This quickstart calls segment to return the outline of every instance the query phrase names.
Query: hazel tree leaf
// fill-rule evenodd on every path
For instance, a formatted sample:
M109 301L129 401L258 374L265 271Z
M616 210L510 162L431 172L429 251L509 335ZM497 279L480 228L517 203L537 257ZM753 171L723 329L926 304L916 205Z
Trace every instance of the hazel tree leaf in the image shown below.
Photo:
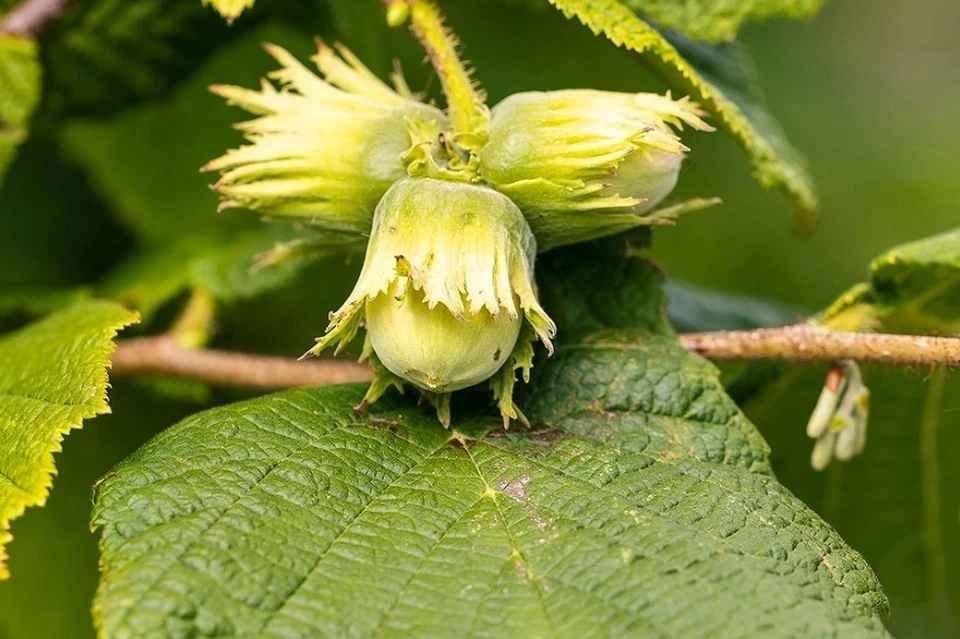
M206 411L171 427L116 468L96 489L93 524L101 530L102 576L94 606L104 637L194 636L515 637L671 636L702 637L761 634L774 627L783 636L888 637L879 616L887 605L871 569L828 526L777 482L770 469L765 442L724 392L713 365L681 348L655 311L631 329L605 329L559 347L555 359L539 367L524 404L535 428L502 431L496 413L485 409L461 410L453 431L440 428L428 411L397 400L356 414L364 389L353 386L295 390ZM644 303L658 309L663 302L654 277L644 277Z
M825 472L816 472L809 465L810 440L806 435L806 423L825 382L826 367L765 362L754 362L727 387L773 447L772 461L777 477L832 525L861 552L876 571L890 600L891 616L886 624L897 637L951 637L960 629L960 496L955 489L960 477L954 458L960 443L960 375L950 370L905 371L886 366L862 365L863 375L871 393L869 430L865 452L846 463L830 465ZM912 330L937 328L943 332L960 322L960 310L954 305L958 258L956 231L892 249L871 263L872 279L841 298L825 320L852 330L861 328L864 317L888 331L895 327ZM716 330L728 312L682 313L689 330ZM759 323L775 308L752 312L767 305L758 300L738 306ZM724 295L707 291L707 300ZM699 303L700 309L709 309L710 304ZM690 291L699 298L706 293Z
M14 541L9 562L12 578L0 583L0 626L5 639L28 638L57 639L95 639L89 607L96 589L98 575L95 567L98 559L97 540L89 532L90 487L113 465L135 450L149 437L190 412L191 405L156 398L149 392L125 383L110 388L111 414L85 422L82 430L72 432L65 445L66 453L57 456L57 477L51 497L43 510L29 510L27 515L13 523ZM51 615L51 602L55 602L56 613Z
M673 0L622 0L623 4L640 14L663 29L674 31L692 39L717 44L734 40L741 28L748 23L776 19L804 20L814 18L826 0L687 0L680 2ZM543 9L544 0L498 0L502 4L527 6L532 9Z
M0 33L0 114L0 183L19 145L26 138L28 123L40 98L41 71L36 44L31 40L18 36Z
M941 333L960 334L960 227L943 234L896 247L873 261L871 265L871 282L875 297L875 304L887 322L911 327L915 331L925 329Z
M89 301L80 303L0 339L0 458L0 580L9 577L4 561L3 544L10 541L9 522L21 515L27 507L44 505L55 473L53 454L60 451L63 438L69 431L80 427L83 420L107 412L107 371L114 348L113 339L118 330L136 321L137 315L112 302Z
M877 258L870 264L870 281L856 285L839 297L824 314L823 321L830 327L853 331L881 329L891 332L926 334L960 334L960 228L896 247Z
M777 473L812 503L863 551L879 571L894 605L890 626L902 637L955 636L960 629L960 495L954 490L960 478L954 459L960 440L960 375L955 371L896 371L886 367L870 367L863 371L872 396L868 442L864 454L847 464L831 466L824 477L794 464ZM869 282L854 287L827 311L824 322L852 330L882 330L909 333L960 335L960 228L893 248L871 262ZM770 430L774 443L786 453L802 446L802 422L784 430L783 425L797 421L797 405L812 406L823 382L823 370L802 368L759 388L746 406L763 426L776 423Z
M896 247L877 258L871 263L872 283L881 303L890 306L899 306L906 300L913 301L921 297L935 300L939 303L954 302L941 310L935 307L930 314L952 319L960 318L960 227L939 235L923 239Z
M687 2L677 2L673 0L623 0L624 4L648 18L662 28L678 31L691 38L715 43L733 40L742 26L748 21L761 21L773 18L808 19L814 16L823 4L825 0L695 0Z
M732 43L716 47L691 42L679 36L665 37L620 0L548 0L569 18L576 18L596 34L603 34L617 46L636 52L644 63L672 89L697 101L712 115L716 125L730 135L747 153L754 177L765 189L780 189L794 205L800 230L809 231L814 226L818 204L813 184L802 158L787 140L782 130L765 108L742 50Z
M45 95L41 110L45 124L56 126L64 115L100 115L111 114L130 106L163 98L184 82L214 54L268 21L279 20L315 34L327 21L323 3L294 0L274 0L262 3L264 11L252 11L250 17L231 26L196 0L85 0L73 3L41 37L41 54L47 74ZM252 5L252 0L215 0L221 7Z

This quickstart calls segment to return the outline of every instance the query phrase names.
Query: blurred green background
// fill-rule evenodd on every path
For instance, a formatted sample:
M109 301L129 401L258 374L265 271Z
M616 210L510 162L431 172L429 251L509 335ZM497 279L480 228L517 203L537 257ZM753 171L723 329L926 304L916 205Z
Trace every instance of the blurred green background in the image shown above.
M687 219L675 229L656 234L654 254L671 275L713 287L765 295L819 309L853 282L865 279L865 264L889 247L950 229L960 225L960 121L960 42L955 28L960 22L960 4L949 0L844 0L828 3L812 25L777 22L748 27L741 38L753 52L771 110L806 157L821 194L822 210L820 230L807 241L794 241L787 232L788 206L751 185L747 172L728 142L713 135L693 152L694 166L683 175L685 192L722 196L725 206Z
M693 134L684 139L693 150L676 196L721 196L724 205L684 217L676 228L657 230L651 253L670 276L712 288L764 296L816 310L865 275L869 260L891 246L955 227L960 221L960 119L960 37L960 4L953 0L832 0L813 23L774 22L746 27L740 39L752 52L771 110L796 146L807 156L822 197L822 222L816 236L800 242L790 234L792 210L779 194L763 192L751 178L743 152L721 134ZM91 284L140 245L160 245L179 235L247 225L242 213L215 215L215 198L196 168L240 141L230 125L244 116L205 92L211 81L251 85L274 65L257 44L268 38L305 57L312 51L312 33L343 41L378 73L387 73L394 55L401 59L412 86L437 95L436 83L407 32L387 30L375 0L330 0L340 18L334 21L322 6L308 19L248 29L239 20L235 41L193 69L187 80L163 100L130 108L108 118L75 118L49 126L23 147L0 192L0 282L58 285ZM112 397L115 415L94 421L68 439L48 508L31 510L13 525L14 542L9 546L13 579L0 583L0 638L20 639L93 636L88 610L95 586L96 545L87 523L90 484L155 432L198 407L190 402L153 399L143 384L117 382ZM493 102L517 90L587 87L627 90L662 90L632 55L619 50L553 11L535 11L487 0L443 0L443 4ZM304 350L348 291L358 263L334 257L306 270L291 287L225 308L219 318L216 345L295 355ZM905 636L950 636L957 628L925 626L922 621L900 624ZM785 481L804 497L805 473L786 470ZM213 402L232 400L236 394L213 393ZM809 392L799 403L812 406Z

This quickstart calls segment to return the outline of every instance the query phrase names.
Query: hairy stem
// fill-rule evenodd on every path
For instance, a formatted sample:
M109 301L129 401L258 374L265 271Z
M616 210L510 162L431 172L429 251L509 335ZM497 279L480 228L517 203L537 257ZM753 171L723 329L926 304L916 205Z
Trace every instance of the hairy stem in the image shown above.
M0 33L14 34L26 37L35 38L46 28L57 19L74 0L24 0L6 15L0 23Z
M884 362L905 365L930 364L953 365L960 364L960 338L840 332L803 324L782 327L741 331L697 333L681 335L680 342L686 348L710 359L738 359L745 360L776 359L792 361L808 361L850 359L860 361Z
M487 127L487 115L485 105L485 97L471 77L471 72L458 56L458 42L455 36L445 25L441 12L432 0L383 0L389 14L396 7L406 5L408 9L411 29L421 44L439 77L448 103L448 110L455 132L467 138L472 138L485 135ZM469 141L465 146L470 149Z
M120 341L113 359L112 373L116 376L149 375L162 375L202 381L222 386L272 389L371 381L372 373L368 366L348 361L327 361L299 362L294 359L206 349L197 350L181 347L174 336L165 335L157 337L137 338Z

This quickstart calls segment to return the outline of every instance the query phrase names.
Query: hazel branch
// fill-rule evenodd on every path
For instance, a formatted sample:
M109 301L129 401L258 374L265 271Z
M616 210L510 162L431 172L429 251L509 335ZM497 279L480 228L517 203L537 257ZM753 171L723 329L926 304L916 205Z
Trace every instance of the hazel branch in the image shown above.
M807 324L799 324L781 327L740 331L698 333L679 335L680 343L687 349L710 359L754 360L773 359L792 361L828 361L846 359L907 365L929 364L952 365L960 364L960 338L843 332L833 331Z
M113 360L112 374L118 377L141 375L161 375L201 381L223 386L268 389L277 389L371 381L372 373L368 366L353 362L341 361L329 361L299 362L294 359L208 349L191 349L182 347L171 334L156 337L136 338L119 341Z
M440 79L448 104L448 110L455 132L463 136L483 135L487 127L487 117L485 105L485 96L471 76L472 72L459 58L457 50L460 45L456 37L444 23L442 13L432 0L382 0L388 12L388 21L392 24L400 24L409 16L411 29L425 51Z
M24 0L7 14L0 23L0 33L12 34L31 38L35 38L46 28L57 19L74 0Z
M711 359L734 359L741 360L778 359L792 361L831 361L847 359L908 365L960 365L960 338L956 338L835 332L807 325L797 325L778 328L723 332L680 334L679 341L685 348ZM161 375L196 380L224 386L270 389L371 381L372 373L368 366L354 362L326 360L301 362L285 358L216 350L197 350L182 348L173 336L163 336L121 340L113 360L113 374L118 377L140 375Z

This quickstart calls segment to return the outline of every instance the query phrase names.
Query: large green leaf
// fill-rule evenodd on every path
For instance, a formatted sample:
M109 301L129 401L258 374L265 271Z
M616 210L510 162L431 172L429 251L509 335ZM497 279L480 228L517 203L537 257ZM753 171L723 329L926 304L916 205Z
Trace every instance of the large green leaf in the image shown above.
M26 136L28 122L40 97L41 68L37 56L36 44L31 40L17 36L0 33L0 183L14 156L16 149Z
M864 369L865 380L872 393L868 440L864 453L847 463L833 465L823 473L813 472L808 463L811 442L805 435L805 424L823 385L826 368L804 366L768 385L767 389L744 406L771 443L776 476L839 530L846 540L863 554L877 573L890 600L891 616L888 625L898 638L955 637L960 627L960 538L960 470L955 462L960 445L960 375L940 372L931 375L874 366Z
M451 432L440 428L427 410L404 403L381 405L361 416L352 411L364 390L353 386L291 391L201 413L170 428L119 466L97 489L93 521L102 530L102 578L94 609L104 637L217 636L667 636L702 637L749 635L883 637L884 598L870 568L823 522L779 484L770 471L765 443L724 392L712 365L680 348L656 311L630 329L606 329L560 347L554 360L542 367L524 403L536 427L503 432L494 412L463 406ZM640 261L646 306L656 309L663 303L655 282Z
M807 231L814 223L818 204L812 181L807 172L804 161L786 139L781 129L767 111L752 79L748 64L741 50L732 44L715 47L689 42L676 35L669 40L619 0L548 0L568 17L575 17L597 34L603 34L614 43L637 53L648 67L678 93L692 96L714 117L717 125L734 138L747 153L756 179L765 188L782 190L796 206L800 228Z
M851 545L861 551L877 573L890 600L891 616L887 625L901 638L954 637L960 625L960 495L955 489L960 480L955 459L960 443L960 375L943 371L897 371L890 367L870 366L863 371L872 396L868 441L864 452L849 462L831 467L824 473L813 471L808 461L812 442L806 435L806 423L823 385L827 366L755 363L730 386L730 393L745 400L744 409L772 445L772 464L778 478L838 530ZM679 298L686 330L713 330L765 324L765 319L777 314L779 306L711 291L684 288ZM740 317L732 326L728 320L733 313Z
M679 31L694 39L718 42L733 40L744 22L780 18L799 19L813 17L825 0L695 0L684 2L673 0L623 0L624 4L639 12L661 27Z
M665 301L660 289L662 274L654 264L639 255L635 246L649 244L650 230L641 229L630 234L626 242L623 235L548 253L540 257L538 264L541 298L557 324L561 336L581 335L608 328L624 328L643 327L660 334L671 334L672 330L664 313Z
M106 399L107 369L113 349L112 340L118 330L136 320L136 315L113 303L96 301L82 303L60 312L0 340L0 489L0 545L9 540L9 522L20 516L28 506L44 505L55 471L53 454L60 450L63 437L71 430L80 427L83 420L109 411ZM3 560L5 556L0 548L0 580L9 576Z
M863 369L871 394L869 433L865 452L848 463L832 466L824 473L813 472L808 460L812 442L805 434L806 423L823 385L827 366L756 363L749 367L729 388L771 443L773 468L784 484L814 508L860 551L876 570L890 598L891 616L888 624L898 637L955 637L960 627L960 495L955 488L960 482L955 457L960 444L960 376L951 371L897 371L890 367L871 366ZM955 292L960 254L956 231L894 248L872 262L870 282L856 287L836 303L825 318L851 329L879 327L888 330L947 332L960 321ZM765 302L687 288L681 289L679 318L690 331L743 327L728 321L733 312L748 324L763 325L779 308Z

